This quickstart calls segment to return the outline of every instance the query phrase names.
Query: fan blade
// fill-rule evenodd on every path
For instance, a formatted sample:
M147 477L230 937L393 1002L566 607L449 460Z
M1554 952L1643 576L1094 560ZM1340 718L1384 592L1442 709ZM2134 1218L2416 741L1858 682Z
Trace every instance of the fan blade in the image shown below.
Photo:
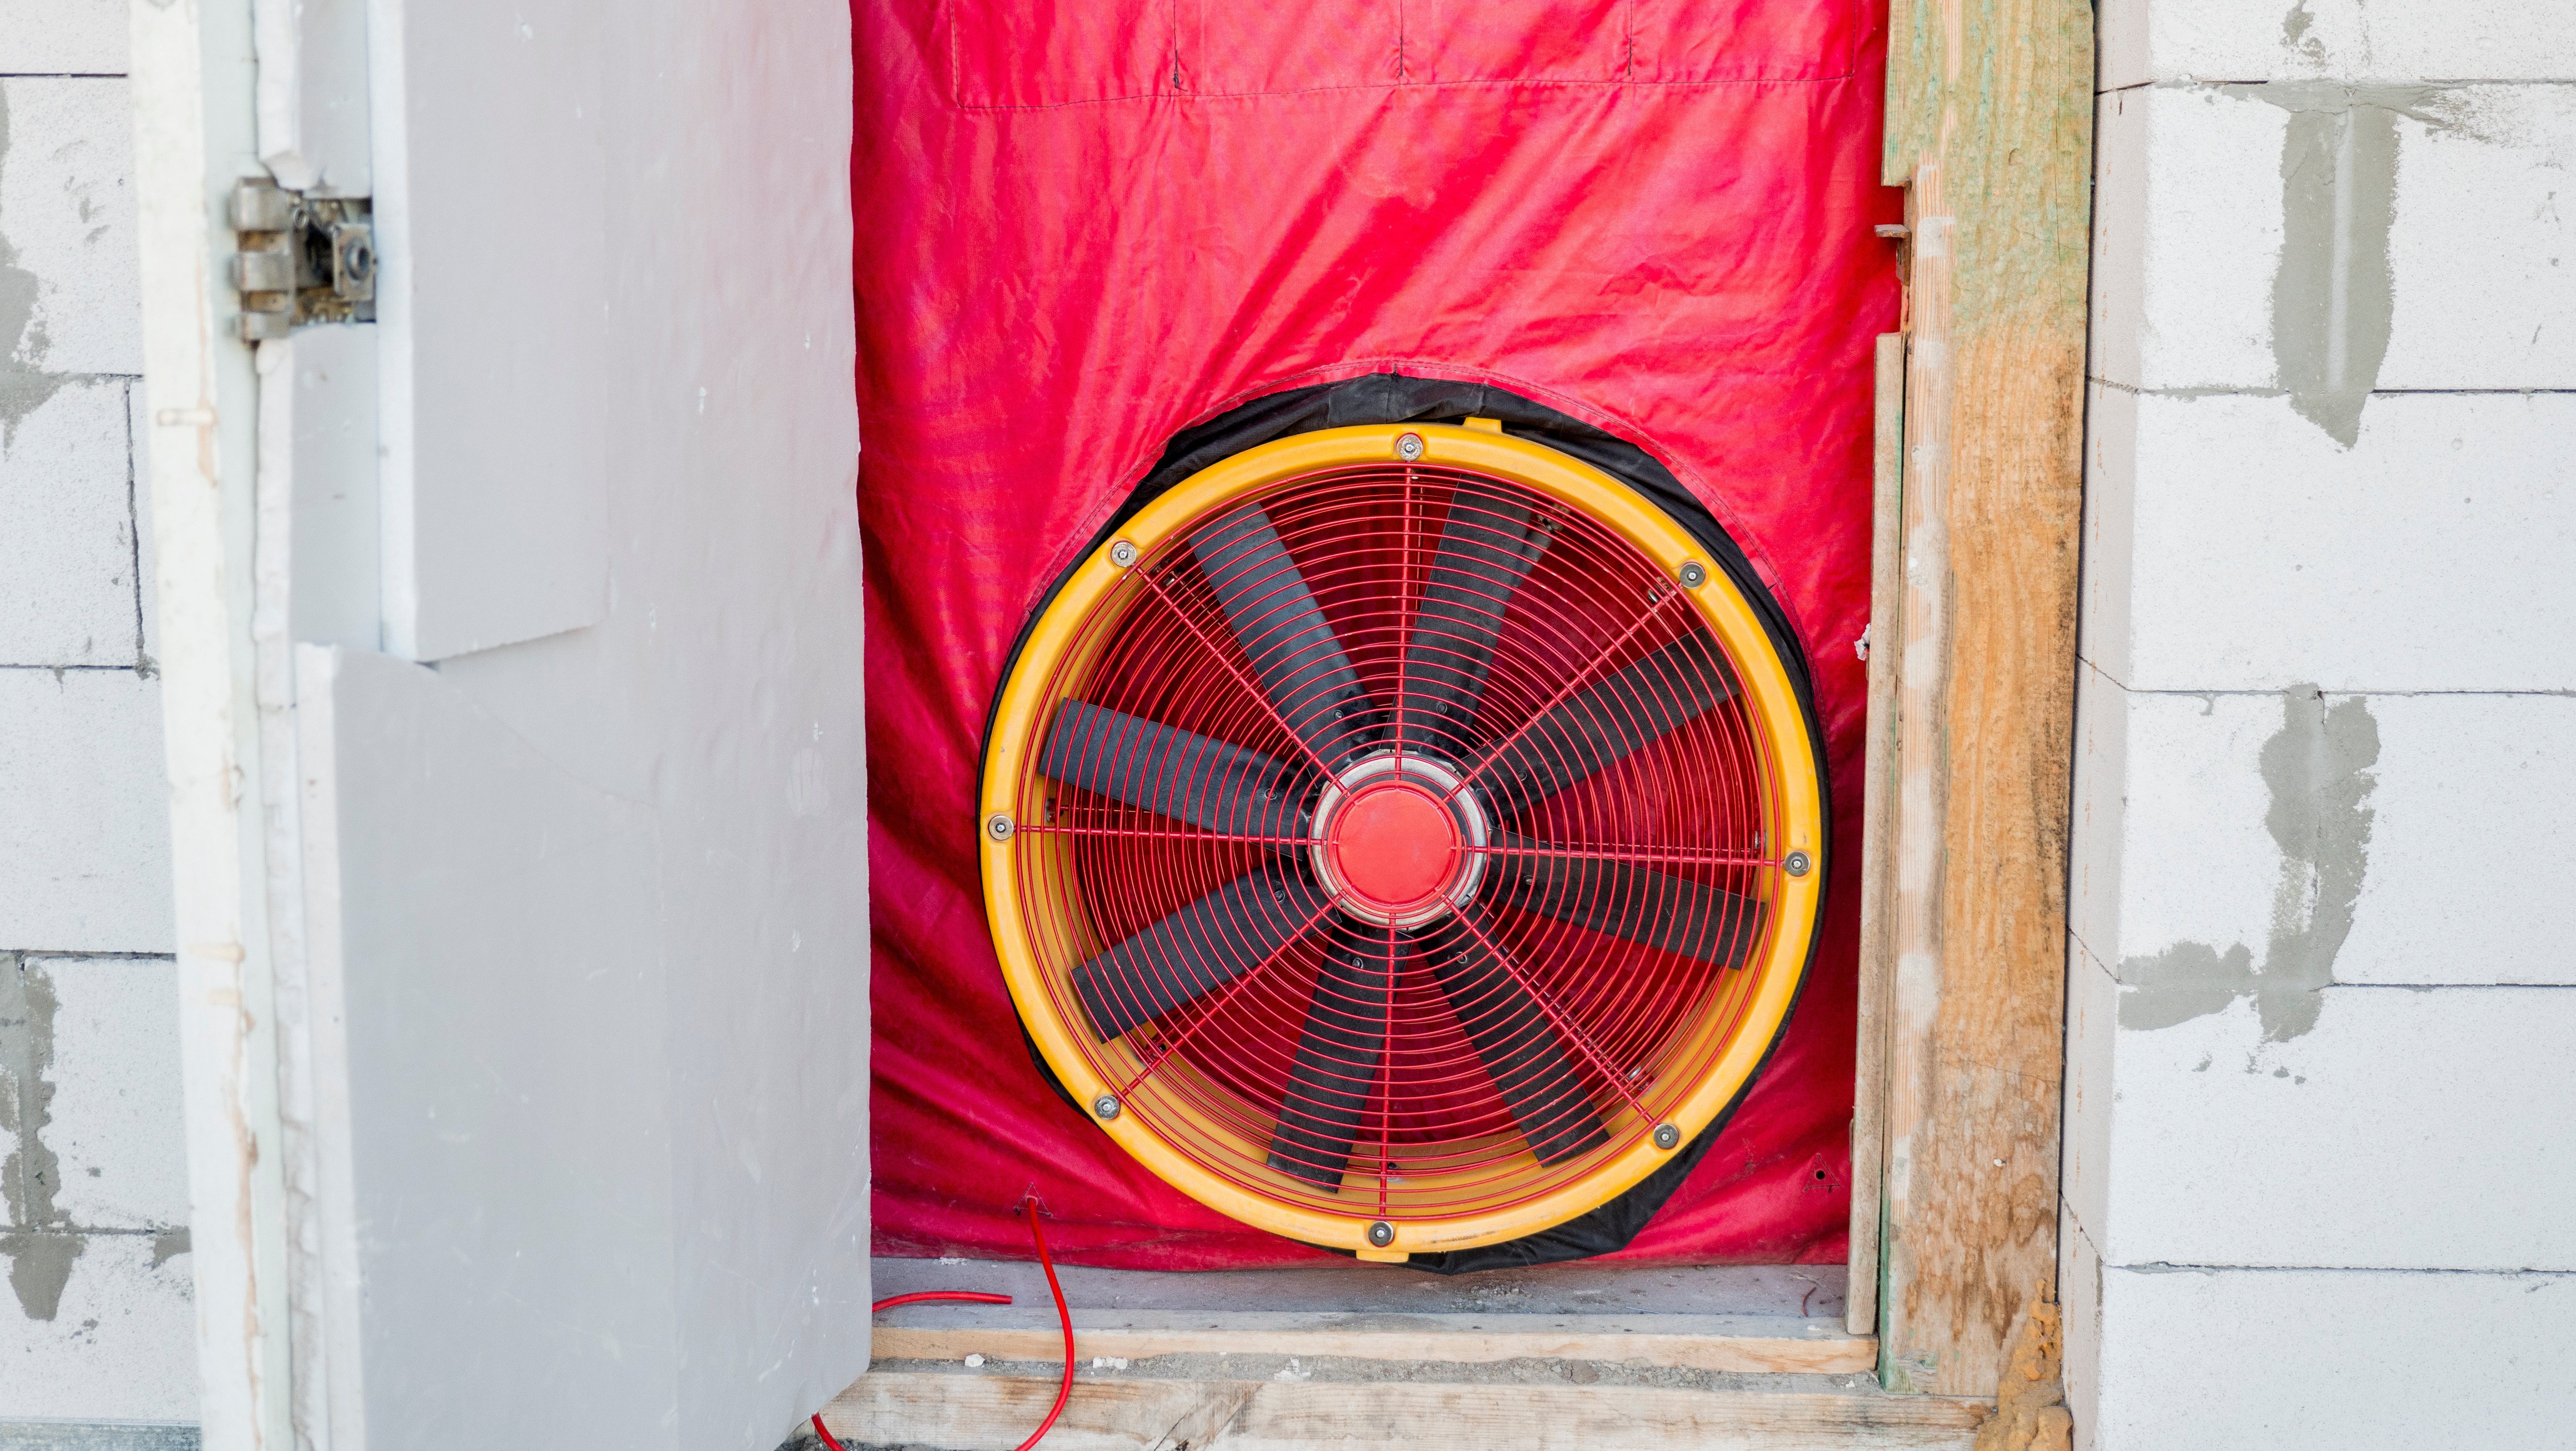
M1329 769L1369 747L1381 733L1377 712L1299 570L1264 513L1254 508L1231 518L1193 541L1192 551L1219 598L1232 629L1252 663L1264 692L1286 725Z
M1499 896L1515 906L1558 921L1721 967L1739 968L1759 936L1763 920L1761 904L1753 898L1695 881L1658 872L1643 864L1606 859L1534 854L1549 849L1548 844L1502 832L1494 865Z
M1282 864L1257 868L1175 911L1071 972L1072 983L1103 1041L1115 1040L1140 1024L1188 1004L1265 962L1327 905L1329 899L1297 872Z
M1714 708L1735 693L1734 677L1711 641L1695 631L1650 653L1624 669L1568 697L1508 739L1472 771L1498 816L1507 817L1604 769Z
M1267 1161L1271 1167L1333 1193L1338 1191L1358 1129L1377 1082L1383 1053L1392 977L1384 953L1366 955L1338 941L1326 952L1283 1098Z
M1040 772L1050 779L1222 834L1270 837L1305 837L1309 818L1284 780L1286 769L1272 758L1228 743L1085 702L1071 700L1060 708L1041 755Z
M1604 1144L1608 1136L1573 1065L1573 1056L1542 1008L1495 953L1455 915L1410 933L1534 1154L1542 1165L1551 1165Z
M1547 544L1547 536L1533 525L1531 512L1499 496L1463 487L1455 494L1407 641L1399 716L1404 743L1463 759L1463 739L1481 701L1495 641L1508 603Z

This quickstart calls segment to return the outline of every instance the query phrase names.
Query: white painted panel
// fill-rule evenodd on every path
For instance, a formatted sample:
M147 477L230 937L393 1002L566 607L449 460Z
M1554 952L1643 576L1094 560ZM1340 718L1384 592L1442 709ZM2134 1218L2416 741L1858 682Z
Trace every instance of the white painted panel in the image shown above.
M2561 0L2280 0L2270 4L2242 0L2100 0L2100 85L2110 88L2185 77L2206 80L2327 79L2404 81L2423 79L2553 79L2576 75L2576 40Z
M374 185L369 103L368 0L253 0L259 65L257 99L261 160L282 187L321 195L356 197L370 196Z
M0 669L0 853L0 942L31 950L168 953L174 948L168 795L163 773L158 686L130 670Z
M325 1151L343 1153L353 1201L325 1206L332 1232L355 1245L360 1323L336 1325L331 1373L362 1378L365 1447L568 1444L582 1439L668 1447L677 1386L672 1293L671 1033L664 986L673 967L658 941L660 881L654 808L597 791L541 756L429 669L378 655L305 647L298 675L305 772L318 784L304 828L333 849L337 879L309 882L336 909L338 933L311 944L320 1000L338 999L341 1043L319 1046L346 1074L319 1087Z
M52 1207L71 1224L86 1229L176 1231L187 1225L188 1197L179 1059L178 988L175 965L164 957L133 958L29 958L24 967L50 987L52 998L48 1081L53 1089L41 1140L57 1161Z
M127 438L127 400L124 380L67 380L14 421L0 419L0 665L133 666L139 649L133 495Z
M2349 452L2294 415L2286 398L2139 398L2135 456L2128 466L2097 469L2094 487L2131 493L2106 505L2129 514L2127 639L2087 631L2088 658L2134 690L2276 690L2305 681L2333 690L2558 690L2576 686L2576 582L2564 565L2576 547L2576 455L2562 445L2576 428L2576 396L2381 395L2372 400Z
M0 0L0 75L55 74L122 75L127 66L129 0Z
M80 374L134 374L141 371L135 214L132 190L133 134L126 82L116 78L44 76L0 79L0 335L0 354L38 377L13 386L12 395L47 387L46 378Z
M176 1239L151 1233L84 1236L51 1315L41 1319L0 1312L0 1403L0 1419L109 1419L148 1422L195 1422L198 1410L190 1284L192 1257Z
M429 661L592 625L606 608L606 377L609 366L607 175L601 77L613 30L639 22L599 0L378 0L370 29L380 287L385 627L388 650Z
M2246 97L2216 90L2155 88L2112 93L2099 102L2091 368L2096 377L2133 388L2270 387L2276 371L2272 356L2272 284L2282 245L2281 148L2289 113Z
M379 649L381 591L376 414L378 378L375 327L362 325L307 328L291 339L293 380L291 631L295 640L370 650Z
M661 1226L655 1250L622 1249L621 1262L664 1275L663 1306L617 1332L629 1359L661 1357L651 1395L492 1379L480 1361L458 1368L453 1324L424 1313L395 1328L368 1321L363 1390L395 1399L500 1383L493 1400L518 1406L543 1393L542 1427L610 1400L644 1408L613 1437L635 1445L768 1451L867 1365L867 959L866 792L852 323L848 11L830 0L755 7L649 0L585 29L600 45L610 208L592 274L604 280L597 434L614 487L602 503L607 579L592 627L444 658L421 679L552 775L555 791L642 804L654 826L646 859L599 875L545 932L559 957L629 941L651 961L663 1031L639 1036L549 1006L544 1036L566 1073L586 1073L609 1098L646 1072L669 1171L647 1208ZM455 893L449 913L421 924L421 952L494 954L527 870L471 856L415 832L402 858L388 840L369 878L403 867L405 893ZM360 1204L373 1143L400 1159L417 1120L352 1100ZM444 809L528 820L537 807L499 809L460 786ZM575 1205L559 1232L593 1232L601 1209ZM616 1372L551 1346L588 1384ZM464 902L497 901L500 926L466 919ZM378 1379L388 1359L417 1368L407 1385ZM408 769L406 750L386 749L367 770ZM355 848L329 854L342 881L354 879ZM535 1023L509 1026L503 1043L534 1044ZM525 1421L504 1443L549 1440ZM409 1424L367 1405L366 1424ZM351 670L401 668L348 654ZM329 819L373 818L342 803ZM339 788L369 785L344 765ZM487 871L502 885L469 896ZM606 1288L581 1303L615 1307Z
M2576 983L2576 786L2576 699L2565 696L2435 696L2372 698L2382 752L2369 805L2374 813L2368 871L2350 937L2335 964L2337 981L2364 983Z
M2565 1367L2576 1351L2576 1276L2233 1271L2152 1273L2114 1268L2103 1274L2100 1379L2091 1435L2098 1451L2427 1451L2433 1448L2566 1446L2572 1425Z
M2576 1221L2560 1210L2576 1198L2576 1144L2565 1131L2567 1106L2576 1094L2576 988L2328 988L2316 995L2314 1023L2266 1024L2247 995L2169 1025L2173 998L2128 985L2118 1007L2108 1191L2094 1227L2107 1262L2396 1268L2576 1270Z

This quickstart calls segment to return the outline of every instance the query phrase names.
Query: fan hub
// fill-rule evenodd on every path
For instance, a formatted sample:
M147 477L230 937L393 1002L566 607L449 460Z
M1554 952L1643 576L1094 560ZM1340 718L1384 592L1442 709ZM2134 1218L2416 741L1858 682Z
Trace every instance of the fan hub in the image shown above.
M1325 887L1349 914L1384 926L1413 927L1432 920L1471 900L1483 873L1486 824L1483 806L1472 791L1462 790L1459 775L1441 762L1415 753L1379 756L1354 765L1322 796L1314 816L1312 860Z

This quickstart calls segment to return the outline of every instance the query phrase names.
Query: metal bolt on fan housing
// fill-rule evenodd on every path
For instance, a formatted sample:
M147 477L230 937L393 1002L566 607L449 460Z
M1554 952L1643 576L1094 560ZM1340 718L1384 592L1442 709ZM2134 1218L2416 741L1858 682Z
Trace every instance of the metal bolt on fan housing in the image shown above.
M1772 859L1763 844L1821 835L1821 751L1781 653L1736 585L1702 565L1706 545L1625 484L1530 439L1440 425L1374 426L1292 436L1222 461L1143 505L1110 549L1069 573L1012 661L986 752L987 912L1021 1021L1058 1078L1153 1172L1219 1210L1292 1238L1392 1257L1496 1243L1560 1224L1635 1186L1738 1096L1784 1021L1813 940L1818 893L1804 851Z

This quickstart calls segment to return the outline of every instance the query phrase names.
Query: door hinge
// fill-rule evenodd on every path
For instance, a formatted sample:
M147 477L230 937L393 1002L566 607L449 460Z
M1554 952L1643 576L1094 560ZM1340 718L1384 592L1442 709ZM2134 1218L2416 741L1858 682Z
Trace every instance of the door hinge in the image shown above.
M375 321L376 266L371 199L312 197L280 187L266 177L241 180L232 193L230 211L238 246L232 261L234 286L239 296L239 336L250 342L285 338L295 326Z

